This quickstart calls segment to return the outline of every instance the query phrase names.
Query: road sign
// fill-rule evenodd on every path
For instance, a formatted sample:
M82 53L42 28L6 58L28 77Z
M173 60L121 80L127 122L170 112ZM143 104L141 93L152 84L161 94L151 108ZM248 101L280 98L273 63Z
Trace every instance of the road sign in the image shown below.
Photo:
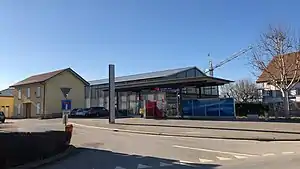
M71 100L62 100L61 103L61 109L64 110L71 110Z
M60 88L65 98L67 98L68 95L71 89L72 88L63 87L65 88Z

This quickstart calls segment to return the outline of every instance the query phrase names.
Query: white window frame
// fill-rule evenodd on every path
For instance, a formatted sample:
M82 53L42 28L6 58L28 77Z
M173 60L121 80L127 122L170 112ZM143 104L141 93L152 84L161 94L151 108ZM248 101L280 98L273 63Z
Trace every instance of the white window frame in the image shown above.
M36 96L37 97L41 97L41 87L37 87Z
M41 110L41 106L39 105L42 105L38 102L36 105L36 114L39 115Z
M18 104L17 115L20 115L21 113L21 104Z
M30 98L30 88L27 88L27 98Z
M18 99L21 99L22 93L21 94L21 89L18 89Z

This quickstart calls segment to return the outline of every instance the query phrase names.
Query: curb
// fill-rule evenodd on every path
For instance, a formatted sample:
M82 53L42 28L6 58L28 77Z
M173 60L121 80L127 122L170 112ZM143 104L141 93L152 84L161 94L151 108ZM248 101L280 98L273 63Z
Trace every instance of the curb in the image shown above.
M241 128L234 128L222 127L204 126L198 126L184 125L186 126L181 125L177 125L161 124L150 124L132 123L116 123L118 124L132 126L150 126L167 127L185 128L191 128L204 129L221 130L238 131L242 131L257 132L274 133L291 134L300 134L300 132L294 131L276 130L257 129Z
M33 169L44 165L49 164L56 161L60 160L70 155L74 152L75 149L76 151L76 147L72 145L70 145L70 147L63 152L54 156L38 161L31 162L26 164L10 168L8 169Z
M109 128L93 126L86 125L75 123L71 123L75 126L78 126L92 128L103 130L106 130L116 132L122 132L138 134L155 135L166 136L175 137L194 138L202 138L213 139L232 140L236 140L260 141L269 142L274 141L278 142L283 141L300 141L300 138L292 139L282 139L272 138L254 137L231 137L213 136L196 136L192 135L176 134L168 133L152 132L136 130L129 130L123 129Z

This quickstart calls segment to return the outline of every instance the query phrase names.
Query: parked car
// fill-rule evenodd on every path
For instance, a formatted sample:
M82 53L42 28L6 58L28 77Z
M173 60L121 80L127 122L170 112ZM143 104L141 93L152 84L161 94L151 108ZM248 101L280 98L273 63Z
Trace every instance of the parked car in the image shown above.
M108 110L103 107L92 107L87 109L86 108L85 116L88 117L104 117L109 115L109 114Z
M78 108L78 109L75 114L77 115L75 116L81 116L79 117L84 116L85 116L86 110L81 108Z
M4 112L2 111L0 111L0 120L3 124L4 123L6 118Z
M75 115L76 117L76 113L78 110L78 108L74 108L70 113L70 116L74 117Z

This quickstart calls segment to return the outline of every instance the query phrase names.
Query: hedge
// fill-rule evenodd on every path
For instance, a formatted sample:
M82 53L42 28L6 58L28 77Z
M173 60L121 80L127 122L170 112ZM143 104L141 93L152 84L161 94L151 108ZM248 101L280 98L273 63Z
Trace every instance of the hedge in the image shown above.
M269 111L268 106L260 103L237 103L235 104L236 116L247 116L249 114L258 114L260 116L264 116L264 113L267 111Z
M0 168L3 169L13 167L38 160L44 159L64 151L68 148L71 137L71 133L62 131L49 131L45 132L22 132L4 133L0 133Z

